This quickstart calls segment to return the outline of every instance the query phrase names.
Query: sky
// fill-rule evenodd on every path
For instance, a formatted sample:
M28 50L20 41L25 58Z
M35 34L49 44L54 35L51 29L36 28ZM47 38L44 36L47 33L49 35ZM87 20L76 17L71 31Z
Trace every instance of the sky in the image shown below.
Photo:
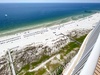
M0 0L0 3L32 3L30 2L35 3L100 3L100 0Z

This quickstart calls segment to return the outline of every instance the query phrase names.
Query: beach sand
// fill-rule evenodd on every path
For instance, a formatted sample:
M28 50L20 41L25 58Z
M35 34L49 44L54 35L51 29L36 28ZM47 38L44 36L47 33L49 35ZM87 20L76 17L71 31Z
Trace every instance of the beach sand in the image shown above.
M55 40L60 37L62 33L66 35L71 31L77 29L91 29L97 25L100 20L100 13L96 13L92 15L87 17L76 20L71 21L57 25L53 25L49 27L44 27L36 29L33 29L17 33L12 35L8 35L6 36L0 37L0 56L4 55L8 49L18 50L22 49L27 46L30 45L36 45L41 44L45 45L52 46L53 40Z

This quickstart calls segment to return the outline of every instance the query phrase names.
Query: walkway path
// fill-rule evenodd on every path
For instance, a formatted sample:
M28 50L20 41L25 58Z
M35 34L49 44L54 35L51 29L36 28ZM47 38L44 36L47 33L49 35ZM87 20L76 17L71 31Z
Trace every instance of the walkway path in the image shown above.
M46 65L45 64L54 59L54 58L58 56L59 55L56 55L52 57L46 61L41 64L35 68L31 70L29 70L29 72L36 71L42 67Z

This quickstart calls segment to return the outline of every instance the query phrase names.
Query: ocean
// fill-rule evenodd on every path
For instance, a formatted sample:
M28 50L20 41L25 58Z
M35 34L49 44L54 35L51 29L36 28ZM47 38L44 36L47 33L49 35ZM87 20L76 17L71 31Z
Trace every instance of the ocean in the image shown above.
M1 3L0 6L0 33L6 32L9 31L23 28L32 27L36 26L41 25L41 26L45 24L44 23L52 22L58 20L65 18L67 18L71 16L71 17L77 15L82 15L82 14L84 15L80 17L84 17L85 14L92 14L96 12L99 12L100 10L100 4L98 3ZM73 19L75 19L74 17Z

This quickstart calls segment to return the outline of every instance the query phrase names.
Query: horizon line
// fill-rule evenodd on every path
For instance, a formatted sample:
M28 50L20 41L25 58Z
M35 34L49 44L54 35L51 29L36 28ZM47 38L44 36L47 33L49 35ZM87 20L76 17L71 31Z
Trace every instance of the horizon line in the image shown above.
M100 3L100 2L0 2L1 3Z

